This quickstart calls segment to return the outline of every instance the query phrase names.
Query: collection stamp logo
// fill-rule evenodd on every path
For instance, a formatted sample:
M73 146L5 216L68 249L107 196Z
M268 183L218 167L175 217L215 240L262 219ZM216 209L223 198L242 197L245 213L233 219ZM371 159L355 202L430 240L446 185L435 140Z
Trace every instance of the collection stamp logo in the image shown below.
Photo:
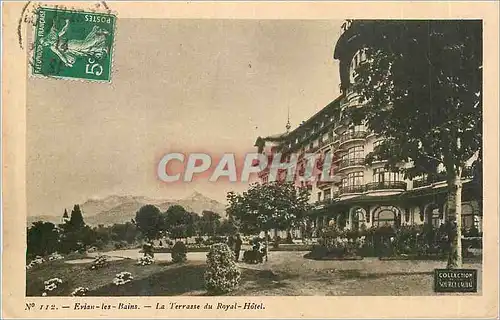
M47 77L68 78L107 82L111 80L114 35L116 18L113 14L89 12L40 7L38 13L38 19L35 30L34 51L32 70L33 74Z
M477 269L435 269L434 278L434 291L437 292L448 292L446 293L455 292L461 293L468 292L477 292Z

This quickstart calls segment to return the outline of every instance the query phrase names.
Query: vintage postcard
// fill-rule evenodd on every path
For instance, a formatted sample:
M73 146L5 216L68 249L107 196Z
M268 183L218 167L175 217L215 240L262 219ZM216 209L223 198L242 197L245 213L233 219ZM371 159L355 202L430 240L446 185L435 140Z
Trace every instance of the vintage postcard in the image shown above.
M498 317L498 118L499 2L334 2L142 2L138 1L50 2L19 1L2 3L2 318L469 318L494 319Z

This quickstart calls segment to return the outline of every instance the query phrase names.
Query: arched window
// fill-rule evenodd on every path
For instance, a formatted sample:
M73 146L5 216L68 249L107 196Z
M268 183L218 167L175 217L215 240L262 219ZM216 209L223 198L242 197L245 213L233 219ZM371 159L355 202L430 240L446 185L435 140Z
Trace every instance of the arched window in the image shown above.
M366 60L366 54L365 49L359 49L353 56L350 64L349 71L350 78L350 82L353 83L356 76L356 70L362 62Z
M380 212L379 213L377 217L377 225L379 226L390 225L394 225L395 223L395 213L392 211L388 210L384 210Z
M381 206L383 207L379 207L374 210L374 219L373 224L380 227L383 226L387 225L392 226L396 224L397 217L400 212L400 211L397 207L391 206Z
M473 203L462 203L462 227L466 229L470 229L475 228L479 230L481 229L479 216L478 211L472 204Z
M359 230L361 224L365 222L365 213L364 209L360 208L356 208L352 213L351 220L352 224L351 229L354 230Z
M380 139L376 141L373 143L373 149L375 152L376 148L377 148L383 143L383 139Z

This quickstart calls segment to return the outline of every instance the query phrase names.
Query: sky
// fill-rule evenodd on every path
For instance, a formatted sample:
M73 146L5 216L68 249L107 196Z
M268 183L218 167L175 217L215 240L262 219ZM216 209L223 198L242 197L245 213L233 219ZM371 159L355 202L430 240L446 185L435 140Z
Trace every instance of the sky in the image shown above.
M242 154L256 151L254 144L257 137L284 132L289 108L292 128L316 113L339 95L338 61L333 59L333 50L340 33L341 21L291 20L190 20L118 19L113 59L112 84L64 80L29 78L27 93L27 177L28 215L60 215L63 209L91 198L103 198L110 195L131 195L170 199L183 198L196 191L224 203L227 191L243 192L247 187L247 183L209 182L202 177L187 183L166 183L159 180L157 174L158 161L168 152L206 152L217 155L227 152Z

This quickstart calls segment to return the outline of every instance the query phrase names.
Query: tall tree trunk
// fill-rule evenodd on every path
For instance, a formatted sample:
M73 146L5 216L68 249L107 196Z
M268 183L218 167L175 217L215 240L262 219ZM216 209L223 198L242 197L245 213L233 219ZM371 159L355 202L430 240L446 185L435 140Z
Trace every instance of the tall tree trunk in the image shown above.
M265 259L266 257L266 263L268 260L268 250L269 252L268 239L269 232L267 229L265 232L265 242L266 250L266 254Z
M458 173L454 178L453 184L449 191L448 206L448 211L454 213L454 219L451 220L451 234L450 249L447 266L448 269L457 269L462 268L462 220L461 213L462 205L461 207L462 197L462 181L461 176L462 172L462 168L459 168Z

